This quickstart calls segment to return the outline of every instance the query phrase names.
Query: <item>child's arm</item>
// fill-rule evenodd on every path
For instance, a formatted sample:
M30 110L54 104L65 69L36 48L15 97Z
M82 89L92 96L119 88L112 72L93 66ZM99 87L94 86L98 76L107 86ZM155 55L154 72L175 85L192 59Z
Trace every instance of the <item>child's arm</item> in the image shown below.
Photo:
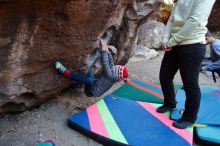
M79 81L86 84L92 84L93 80L93 78L81 75L82 74L73 73L75 72L70 72L69 69L66 68L61 62L57 61L55 61L55 65L56 69L58 69L60 72L61 73L65 75L67 77L73 79L77 81Z
M107 42L105 40L101 40L101 51L102 63L104 72L109 78L113 78L112 75L112 70L111 72L112 64L113 62L112 57L109 51L108 52Z
M114 62L112 56L112 55L109 51L108 55L110 68L112 68L114 66Z
M110 77L108 78L113 78L112 73L111 66L110 68L108 53L110 52L105 51L101 51L102 62L103 70L106 76Z
M104 52L106 50L108 53L109 63L111 69L114 65L114 62L111 54L108 49L107 43L106 39L101 39L101 48Z

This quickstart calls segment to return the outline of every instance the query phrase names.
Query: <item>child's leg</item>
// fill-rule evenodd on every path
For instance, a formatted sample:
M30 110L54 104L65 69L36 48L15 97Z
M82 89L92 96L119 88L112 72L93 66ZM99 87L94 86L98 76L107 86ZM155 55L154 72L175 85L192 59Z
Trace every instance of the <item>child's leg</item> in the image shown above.
M92 84L94 79L93 75L89 72L86 76L81 75L73 72L70 72L69 69L67 69L63 64L62 66L61 62L57 61L55 63L56 70L57 69L63 74L68 77L77 81L79 81L86 84Z
M91 76L83 76L83 75L72 72L70 72L68 77L75 80L79 81L86 84L92 84L93 83L93 79L95 79L90 77Z
M86 76L87 77L92 79L93 80L94 80L94 76L92 72L90 71L89 71Z
M93 90L93 83L91 84L86 84L85 87L85 93L88 97L92 97L93 96L91 91ZM88 72L88 74L86 76L90 78L94 81L94 74L93 76L92 72Z

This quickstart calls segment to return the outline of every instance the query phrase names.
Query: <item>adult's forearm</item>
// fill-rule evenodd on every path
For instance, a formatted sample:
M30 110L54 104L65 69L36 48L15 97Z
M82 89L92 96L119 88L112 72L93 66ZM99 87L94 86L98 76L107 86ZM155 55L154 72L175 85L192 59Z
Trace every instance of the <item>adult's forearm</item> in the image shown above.
M163 38L163 42L166 43L167 43L170 38L171 30L173 26L174 17L172 16L174 15L172 11L170 18L169 17L168 21L166 25L165 32Z

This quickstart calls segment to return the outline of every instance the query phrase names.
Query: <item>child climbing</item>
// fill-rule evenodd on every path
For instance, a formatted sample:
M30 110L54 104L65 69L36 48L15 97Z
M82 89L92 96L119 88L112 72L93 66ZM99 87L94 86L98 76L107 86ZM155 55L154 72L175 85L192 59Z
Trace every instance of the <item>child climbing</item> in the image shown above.
M110 88L111 88L114 83L119 81L122 80L126 81L128 77L128 71L126 67L122 65L114 65L114 64L111 53L109 52L106 39L101 39L101 55L103 70L97 78L95 79L93 74L90 70L86 76L72 72L68 69L59 61L55 61L55 67L63 74L68 77L77 81L79 81L85 84L85 94L90 97L93 96L98 97L102 95L104 93Z

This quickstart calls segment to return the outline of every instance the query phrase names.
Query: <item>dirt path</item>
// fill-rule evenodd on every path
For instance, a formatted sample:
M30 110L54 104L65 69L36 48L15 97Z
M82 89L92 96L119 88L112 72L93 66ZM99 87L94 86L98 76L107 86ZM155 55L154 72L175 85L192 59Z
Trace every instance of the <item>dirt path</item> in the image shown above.
M51 139L55 142L57 146L102 146L94 141L67 127L66 122L67 117L85 107L93 103L98 99L91 98L81 97L80 98L81 94L72 93L71 91L68 91L63 94L51 100L32 110L17 114L10 115L6 115L0 118L0 146L35 146L35 144L41 140L47 139ZM129 70L131 79L137 79L143 81L148 81L157 83L159 82L158 77L162 55L160 52L160 55L152 60L144 61L133 63L128 63ZM200 84L205 85L219 85L220 81L216 84L213 82L211 76L209 78L202 74L200 74ZM179 74L175 78L175 83L180 84L181 80ZM107 94L119 87L120 83L115 84ZM77 104L77 107L72 106Z

